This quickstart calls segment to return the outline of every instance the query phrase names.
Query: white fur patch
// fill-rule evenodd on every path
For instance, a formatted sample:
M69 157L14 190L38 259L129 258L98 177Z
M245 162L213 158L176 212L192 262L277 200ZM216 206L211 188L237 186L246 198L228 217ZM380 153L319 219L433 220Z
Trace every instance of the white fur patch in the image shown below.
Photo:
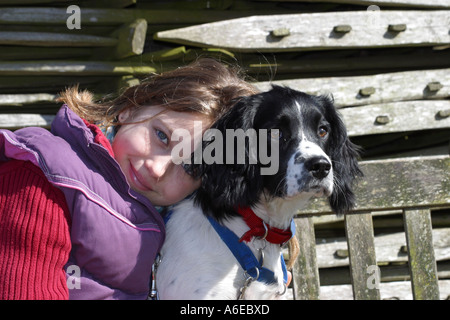
M317 190L310 190L312 186L319 186L322 191L320 191L331 195L333 188L333 171L331 168L328 175L323 180L314 182L314 180L304 165L305 160L320 156L326 158L331 164L331 160L325 152L316 144L305 139L304 134L296 152L291 157L288 162L286 178L287 194L288 198L294 196L300 192L312 192L317 193ZM296 157L300 156L304 161L296 161Z
M228 299L233 300L237 299L239 292L245 281L244 272L231 252L215 231L200 209L194 206L192 201L186 200L175 207L172 215L166 226L166 232L167 236L161 252L161 262L158 267L156 275L157 289L161 299ZM283 291L283 277L280 260L281 249L279 245L267 243L265 250L264 266L273 271L278 279L279 284L269 286L257 281L252 282L246 291L245 299L277 299L284 298L276 293ZM242 218L238 217L226 221L226 226L239 236L249 230ZM258 252L250 241L249 246L259 260Z

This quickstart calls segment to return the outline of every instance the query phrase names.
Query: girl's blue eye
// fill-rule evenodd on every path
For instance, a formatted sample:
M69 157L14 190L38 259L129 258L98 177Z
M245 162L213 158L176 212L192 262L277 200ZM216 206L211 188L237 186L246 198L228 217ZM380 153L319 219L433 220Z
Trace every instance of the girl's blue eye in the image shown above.
M161 131L156 129L156 134L159 139L166 145L168 145L169 141L168 142L168 137L165 133Z

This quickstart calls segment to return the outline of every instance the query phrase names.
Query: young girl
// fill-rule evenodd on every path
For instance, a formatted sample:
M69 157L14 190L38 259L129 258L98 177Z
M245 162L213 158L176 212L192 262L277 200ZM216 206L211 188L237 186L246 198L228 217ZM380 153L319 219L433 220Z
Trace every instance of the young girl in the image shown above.
M146 299L148 295L152 263L164 240L164 222L155 207L172 205L188 196L198 187L199 183L171 161L171 151L176 142L169 140L174 129L181 128L188 130L193 140L194 121L202 121L204 130L233 104L238 97L256 93L256 89L241 79L237 71L211 59L200 59L193 64L155 76L137 86L128 89L111 103L95 104L90 93L70 89L63 93L61 99L65 102L52 124L51 132L41 128L26 128L15 131L0 130L0 299Z

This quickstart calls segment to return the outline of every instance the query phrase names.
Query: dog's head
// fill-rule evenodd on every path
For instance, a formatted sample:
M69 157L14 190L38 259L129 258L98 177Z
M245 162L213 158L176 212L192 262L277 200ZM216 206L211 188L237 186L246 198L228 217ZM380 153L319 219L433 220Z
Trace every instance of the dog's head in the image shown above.
M354 195L352 189L352 182L357 176L362 175L357 162L357 150L348 138L344 124L336 111L330 98L322 96L313 96L285 87L275 86L270 91L243 98L209 129L210 136L202 144L204 158L200 165L197 160L188 169L202 178L202 184L195 196L196 201L206 213L220 219L227 214L233 215L236 207L254 206L263 196L267 198L294 198L307 194L318 196L327 196L332 209L339 214L350 210L354 205Z

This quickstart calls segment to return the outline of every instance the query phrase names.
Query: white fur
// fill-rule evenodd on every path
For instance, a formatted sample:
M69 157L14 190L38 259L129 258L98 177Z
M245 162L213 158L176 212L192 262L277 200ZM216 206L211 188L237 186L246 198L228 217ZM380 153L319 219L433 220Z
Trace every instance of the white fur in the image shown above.
M231 252L218 235L202 212L200 208L196 207L191 200L185 200L174 208L174 211L166 226L167 236L161 252L161 260L156 273L157 288L161 299L238 299L239 289L243 286L245 279L244 272ZM276 244L266 243L264 250L264 266L274 272L278 281L278 285L267 285L254 280L245 292L245 299L283 299L278 293L284 291L283 274L281 267L281 246ZM280 228L287 228L296 210L307 202L309 197L300 197L287 201L264 203L253 209L255 213L273 226ZM223 223L239 237L249 230L242 218L237 217L226 221ZM259 260L260 257L256 247L262 245L256 241L247 244ZM284 213L281 218L280 212Z

